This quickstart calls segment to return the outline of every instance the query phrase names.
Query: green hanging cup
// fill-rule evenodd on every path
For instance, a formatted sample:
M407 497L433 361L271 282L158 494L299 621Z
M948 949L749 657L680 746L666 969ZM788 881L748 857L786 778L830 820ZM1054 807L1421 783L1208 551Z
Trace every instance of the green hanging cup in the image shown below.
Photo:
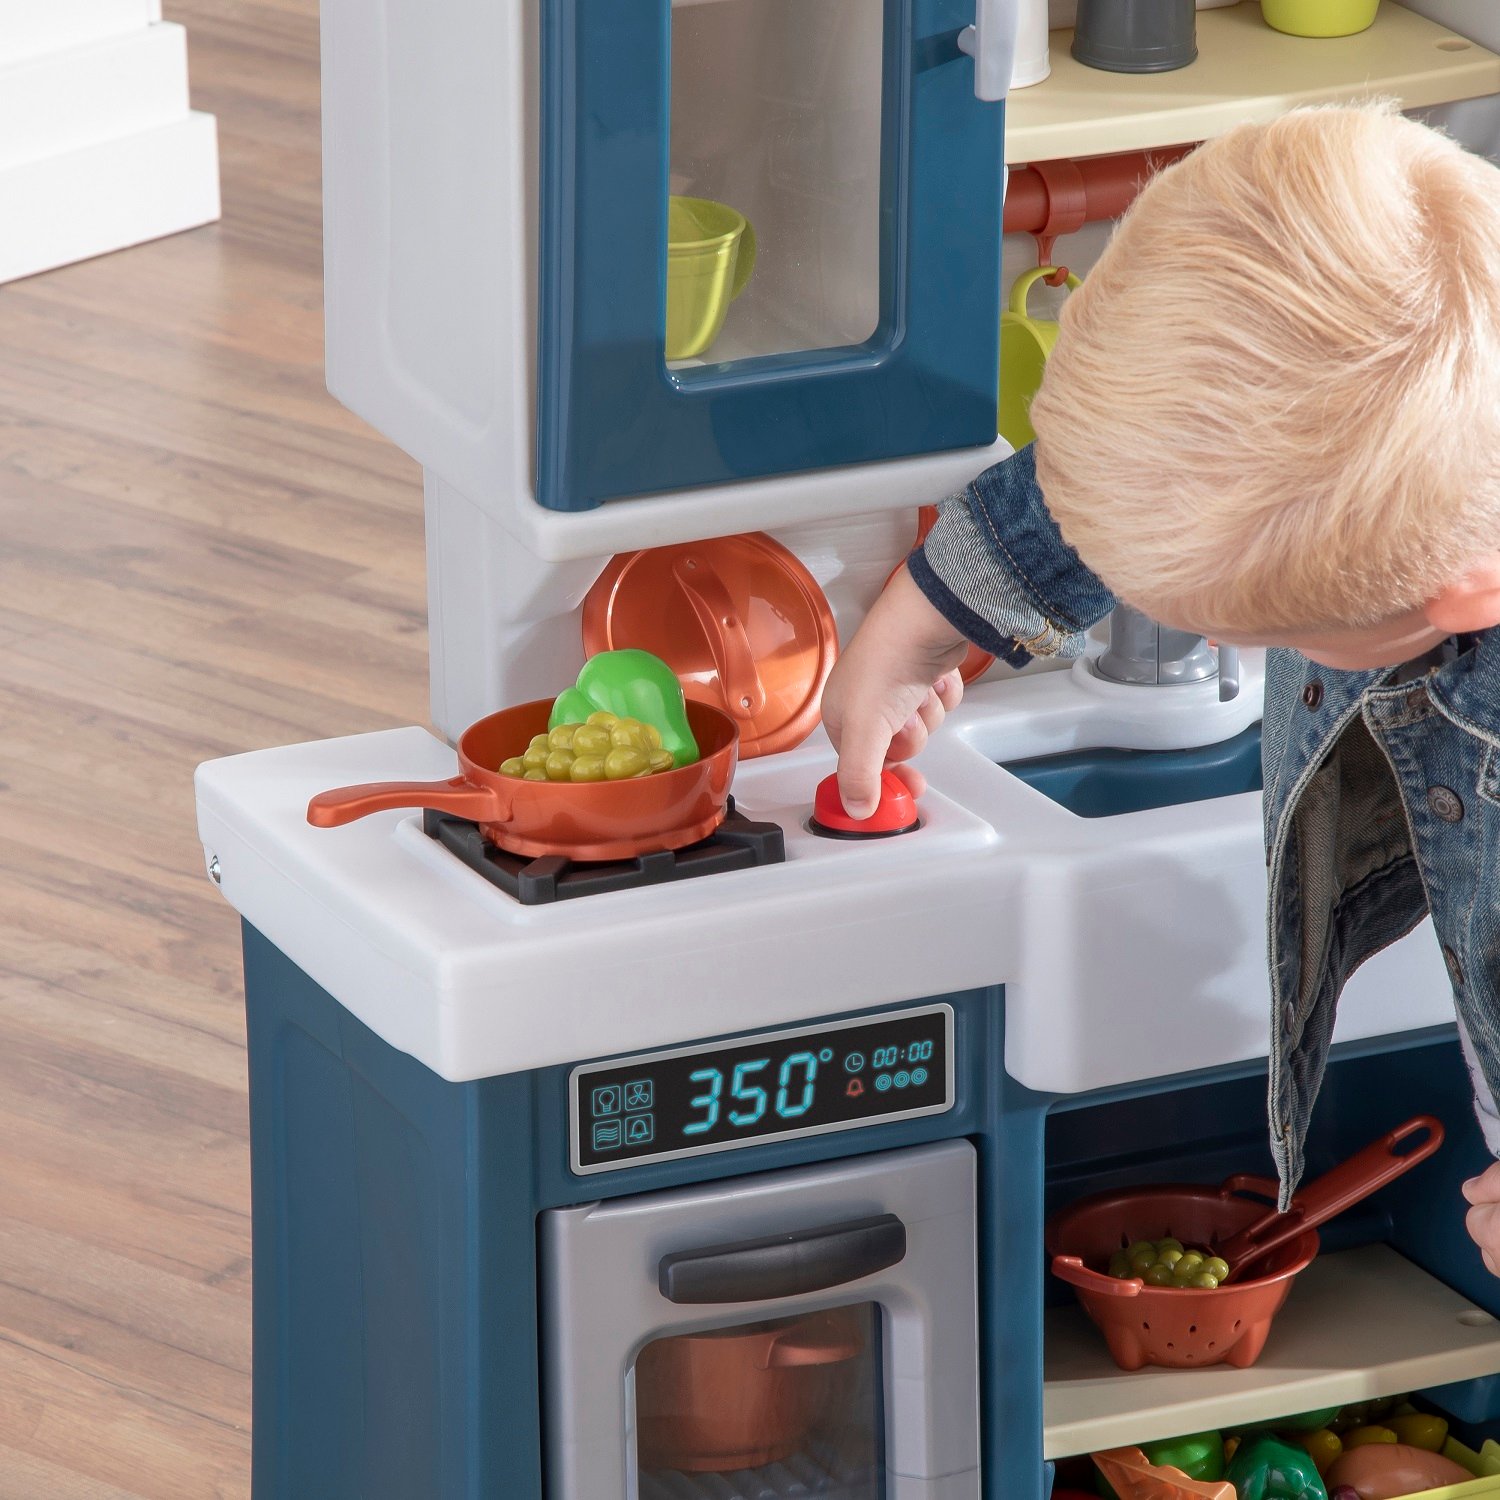
M1042 278L1057 274L1054 267L1041 267L1019 276L1012 287L1009 309L1002 314L1000 341L1000 378L997 420L997 432L1017 450L1034 440L1028 407L1040 388L1045 364L1058 338L1058 323L1052 319L1034 318L1026 311L1030 289ZM1070 291L1082 285L1078 277L1069 273L1065 282Z

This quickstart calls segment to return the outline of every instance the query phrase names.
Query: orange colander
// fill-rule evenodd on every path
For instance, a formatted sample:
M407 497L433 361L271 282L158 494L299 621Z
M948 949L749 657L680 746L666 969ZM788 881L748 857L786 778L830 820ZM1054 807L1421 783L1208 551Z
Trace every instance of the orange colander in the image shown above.
M1282 1214L1246 1193L1276 1201L1277 1184L1268 1178L1242 1173L1214 1186L1162 1186L1103 1193L1075 1203L1048 1222L1046 1238L1053 1274L1072 1285L1085 1312L1100 1330L1117 1365L1128 1371L1150 1366L1193 1368L1223 1363L1243 1368L1255 1363L1295 1278L1315 1257L1320 1246L1316 1228L1428 1158L1443 1143L1443 1126L1430 1116L1419 1116L1392 1130L1297 1193L1291 1210ZM1204 1247L1229 1262L1232 1273L1217 1289L1153 1287L1138 1279L1116 1279L1104 1271L1113 1255L1134 1242L1171 1236L1188 1246ZM1397 1150L1424 1133L1411 1149Z

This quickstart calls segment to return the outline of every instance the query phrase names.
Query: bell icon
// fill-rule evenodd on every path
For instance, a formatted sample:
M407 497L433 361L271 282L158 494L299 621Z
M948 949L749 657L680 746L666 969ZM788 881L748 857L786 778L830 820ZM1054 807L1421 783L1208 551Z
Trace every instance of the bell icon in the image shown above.
M846 1096L850 1098L856 1098L862 1096L865 1090L862 1082L859 1078L855 1078L850 1081L846 1087Z

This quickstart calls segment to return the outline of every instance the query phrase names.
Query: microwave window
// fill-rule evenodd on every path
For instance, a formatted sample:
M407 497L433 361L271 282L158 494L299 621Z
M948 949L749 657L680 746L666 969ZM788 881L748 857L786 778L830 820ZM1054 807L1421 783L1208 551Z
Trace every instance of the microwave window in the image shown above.
M858 344L873 335L879 322L885 0L679 0L672 9L666 361L675 368Z

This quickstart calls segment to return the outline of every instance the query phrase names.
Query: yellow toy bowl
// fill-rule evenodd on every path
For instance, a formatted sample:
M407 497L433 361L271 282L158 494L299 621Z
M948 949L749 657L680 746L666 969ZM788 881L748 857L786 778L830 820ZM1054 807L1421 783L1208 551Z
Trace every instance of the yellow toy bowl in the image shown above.
M1432 1489L1413 1496L1409 1500L1495 1500L1500 1494L1500 1447L1492 1440L1486 1440L1477 1453L1449 1436L1441 1450L1444 1456L1475 1475L1473 1480Z
M720 333L731 302L742 293L752 274L756 256L755 232L744 216L726 205L705 199L675 196L669 198L665 356L669 361L693 358L708 349Z
M1363 31L1374 23L1381 0L1262 0L1262 13L1266 24L1282 32L1301 37L1326 38L1352 35Z
M996 430L1017 450L1035 439L1029 416L1029 407L1040 386L1045 363L1058 337L1058 325L1054 320L1031 317L1026 310L1027 296L1039 279L1056 273L1053 267L1044 267L1022 274L1013 285L1009 309L1002 314L1000 337L1000 381ZM1066 284L1070 290L1080 286L1079 278L1070 274Z

